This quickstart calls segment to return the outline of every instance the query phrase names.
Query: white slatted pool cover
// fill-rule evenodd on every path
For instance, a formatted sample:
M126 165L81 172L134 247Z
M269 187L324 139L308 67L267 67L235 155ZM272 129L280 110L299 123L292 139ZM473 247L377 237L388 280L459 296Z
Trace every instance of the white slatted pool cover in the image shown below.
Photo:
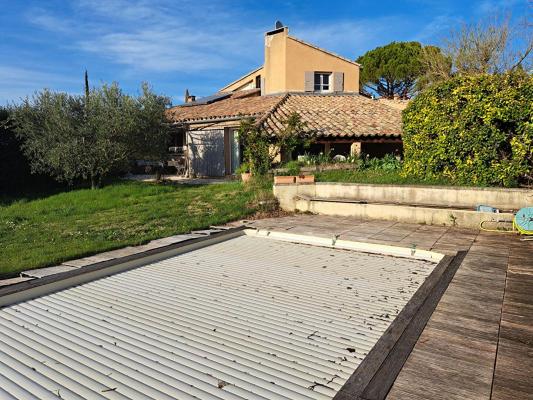
M355 369L435 266L433 262L333 249L246 236L236 238L0 310L0 398L85 399L331 399Z

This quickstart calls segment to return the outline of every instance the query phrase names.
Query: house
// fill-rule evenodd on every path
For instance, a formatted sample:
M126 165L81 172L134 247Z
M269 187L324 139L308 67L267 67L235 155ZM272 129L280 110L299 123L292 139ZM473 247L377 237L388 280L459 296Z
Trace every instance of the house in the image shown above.
M250 117L274 135L281 126L285 118L293 112L299 113L314 138L313 145L307 151L312 153L329 152L333 155L355 155L361 152L374 156L402 152L401 129L401 111L404 103L391 101L387 102L374 100L359 94L359 73L361 66L355 62L289 35L288 27L278 26L275 30L265 33L264 64L251 72L222 88L214 95L198 99L186 92L185 103L167 110L167 117L174 129L174 141L172 149L186 162L190 173L200 176L221 176L234 174L242 159L242 151L238 137L238 128L242 119Z

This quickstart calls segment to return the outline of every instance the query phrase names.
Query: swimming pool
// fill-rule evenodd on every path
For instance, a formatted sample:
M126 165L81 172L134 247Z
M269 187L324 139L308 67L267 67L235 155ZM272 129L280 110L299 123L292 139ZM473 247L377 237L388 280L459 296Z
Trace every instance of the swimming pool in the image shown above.
M0 310L0 386L6 397L24 393L37 398L60 398L251 399L332 399L441 260L442 255L414 250L302 236L248 230L237 236L89 282L5 307Z

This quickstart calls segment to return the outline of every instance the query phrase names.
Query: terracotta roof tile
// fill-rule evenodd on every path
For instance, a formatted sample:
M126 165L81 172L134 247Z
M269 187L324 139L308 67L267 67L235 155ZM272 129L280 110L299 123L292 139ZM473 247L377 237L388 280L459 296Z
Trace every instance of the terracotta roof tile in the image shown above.
M221 100L208 104L190 105L184 106L184 105L173 107L166 111L167 118L172 122L189 122L208 121L213 119L237 117L242 116L250 116L259 118L269 111L283 96L259 96L257 90L237 92L229 98Z
M336 94L310 94L296 93L274 96L258 96L249 91L249 95L242 93L235 93L232 97L207 104L188 106L178 106L167 110L167 116L171 122L185 122L190 123L207 121L221 118L247 116L255 117L264 128L273 133L282 128L283 122L291 113L297 112L306 123L309 130L319 137L351 137L378 136L397 137L401 136L401 110L382 102L370 99L360 95Z
M283 121L293 112L299 113L303 121L307 123L308 128L320 137L350 137L373 136L387 136L396 137L401 136L401 109L358 95L344 95L334 94L328 95L306 94L291 94L264 119L263 126L273 133L282 126Z
M388 105L392 107L399 108L397 109L403 110L407 107L410 101L411 100L390 99L382 98L378 98L377 101Z

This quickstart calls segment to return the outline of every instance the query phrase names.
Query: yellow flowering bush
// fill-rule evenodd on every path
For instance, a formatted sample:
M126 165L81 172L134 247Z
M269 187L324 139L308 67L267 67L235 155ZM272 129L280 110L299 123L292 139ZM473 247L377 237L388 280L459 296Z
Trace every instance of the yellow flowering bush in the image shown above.
M533 77L523 72L515 72L502 75L493 75L459 76L430 87L415 98L406 109L403 114L404 167L403 174L428 179L445 177L458 184L512 186L532 180L533 158Z

